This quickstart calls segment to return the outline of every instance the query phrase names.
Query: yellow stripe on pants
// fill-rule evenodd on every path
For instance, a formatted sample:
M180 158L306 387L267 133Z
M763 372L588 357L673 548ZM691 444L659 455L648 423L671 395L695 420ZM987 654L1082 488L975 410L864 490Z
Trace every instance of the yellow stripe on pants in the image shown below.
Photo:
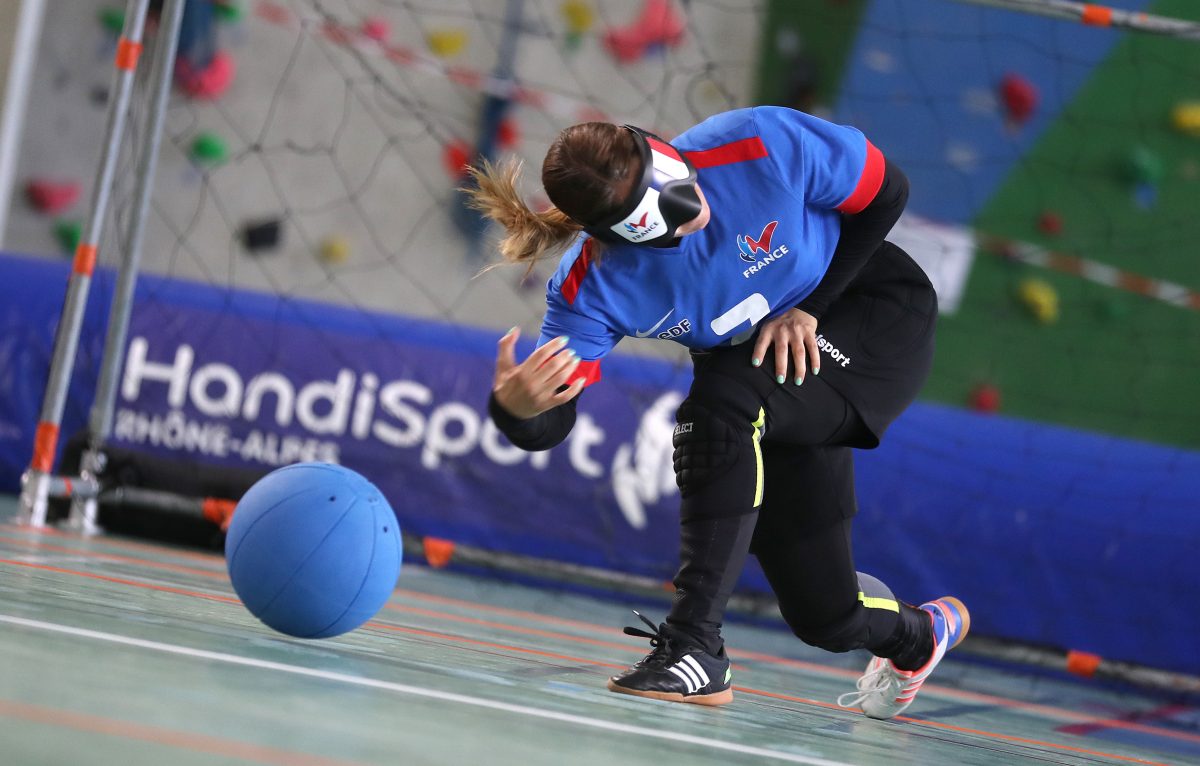
M858 594L858 598L863 605L868 608L883 609L899 613L899 604L894 600L883 598L866 596L861 590Z
M751 425L754 430L752 440L756 462L756 488L753 507L757 508L762 504L764 489L764 470L760 442L762 430L765 425L765 410L760 407L758 418Z

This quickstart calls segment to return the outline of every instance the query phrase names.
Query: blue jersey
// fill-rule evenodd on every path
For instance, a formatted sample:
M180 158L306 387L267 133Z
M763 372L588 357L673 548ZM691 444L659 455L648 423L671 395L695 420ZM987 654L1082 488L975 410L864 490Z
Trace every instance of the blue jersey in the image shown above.
M576 375L591 383L599 378L599 362L624 336L657 337L698 349L738 343L750 337L761 321L783 314L808 296L824 276L840 236L840 212L857 213L874 198L884 178L884 158L859 131L783 107L759 107L716 114L671 141L697 168L698 183L710 207L712 219L704 229L682 237L673 248L657 248L605 243L598 259L591 238L583 235L565 254L547 286L547 308L538 345L562 334L570 337L569 345L583 360Z

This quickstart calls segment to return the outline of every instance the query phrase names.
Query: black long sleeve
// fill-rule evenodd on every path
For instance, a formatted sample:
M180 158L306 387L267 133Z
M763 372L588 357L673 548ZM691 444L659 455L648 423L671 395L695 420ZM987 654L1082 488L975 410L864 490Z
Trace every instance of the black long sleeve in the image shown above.
M489 397L488 411L499 430L516 446L527 451L539 451L548 449L557 445L565 439L572 429L576 420L578 396L567 402L529 419L521 419L512 415L499 404L493 392Z
M904 209L908 199L909 183L903 172L889 161L885 161L885 174L879 190L870 204L857 214L842 214L840 237L826 273L812 293L795 306L819 319L844 290L882 243Z

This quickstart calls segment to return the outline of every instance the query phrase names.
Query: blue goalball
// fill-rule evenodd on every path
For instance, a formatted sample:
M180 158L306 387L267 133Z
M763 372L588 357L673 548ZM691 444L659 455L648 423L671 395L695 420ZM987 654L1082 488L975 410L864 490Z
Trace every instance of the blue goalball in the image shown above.
M388 502L374 485L352 470L334 464L300 463L275 470L254 484L237 505L227 532L225 548L227 569L235 591L250 612L272 629L300 638L322 638L342 634L363 624L380 610L394 589L402 561L401 537L398 522Z

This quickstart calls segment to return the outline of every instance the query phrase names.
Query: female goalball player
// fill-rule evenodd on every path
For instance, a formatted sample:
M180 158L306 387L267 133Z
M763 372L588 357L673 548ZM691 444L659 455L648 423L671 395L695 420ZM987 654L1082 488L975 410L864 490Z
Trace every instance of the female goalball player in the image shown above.
M805 642L837 653L865 647L874 655L857 687L838 702L886 719L904 711L945 652L965 636L970 618L962 603L948 596L914 607L896 599L884 583L854 569L850 527L856 511L851 448L875 448L890 423L911 403L930 370L937 300L926 275L901 249L883 240L907 203L908 181L859 131L785 108L761 107L721 113L684 132L671 145L636 127L587 122L561 131L544 158L541 180L554 208L535 214L515 190L519 164L475 169L474 204L508 231L499 248L506 261L527 263L566 250L547 290L547 307L538 348L521 364L515 358L516 329L501 338L489 410L498 427L520 448L542 451L561 442L573 427L579 392L600 378L600 360L625 336L668 338L691 348L695 376L673 431L674 467L681 494L681 545L674 600L665 624L625 632L649 638L653 649L646 658L607 683L616 692L712 706L731 702L730 670L720 631L724 611L749 551L757 555L790 628Z

